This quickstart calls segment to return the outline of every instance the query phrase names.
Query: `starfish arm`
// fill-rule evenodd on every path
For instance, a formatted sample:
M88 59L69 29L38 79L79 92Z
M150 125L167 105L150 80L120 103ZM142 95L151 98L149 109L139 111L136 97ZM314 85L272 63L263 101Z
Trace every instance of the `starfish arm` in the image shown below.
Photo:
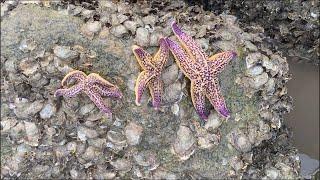
M99 84L94 84L93 86L94 90L100 94L102 96L104 96L116 98L122 98L122 94L118 87L111 87L109 88Z
M63 86L67 84L71 79L74 79L78 81L82 81L87 77L85 73L81 71L75 70L76 71L72 71L67 74L63 79L61 82L62 87Z
M169 54L169 49L166 41L165 38L160 38L159 42L160 46L160 47L156 54L155 53L153 60L152 58L152 63L154 64L156 68L161 70L166 62L168 58Z
M191 96L193 104L196 110L196 111L201 118L201 119L205 119L204 120L208 118L208 113L206 112L205 105L205 98L203 90L200 84L202 83L200 82L193 82L192 80L191 85Z
M152 70L154 69L154 65L150 62L152 61L152 56L147 52L140 47L136 45L133 45L132 48L132 50L140 66L145 70Z
M90 84L97 84L103 86L107 87L105 88L115 87L115 85L114 85L100 76L101 75L94 73L92 73L88 75L87 80L89 83Z
M185 75L190 79L195 79L197 74L198 74L195 69L196 69L195 65L194 64L190 58L190 56L186 54L184 50L182 49L180 45L176 44L175 42L168 38L166 38L166 40L170 50L172 53L178 65Z
M88 96L99 109L103 112L107 114L111 114L111 110L105 105L102 98L100 94L94 91L94 89L90 89L90 90L85 91Z
M78 84L66 89L60 89L56 90L54 96L56 97L60 96L69 97L73 97L80 93L80 91L84 90L82 89L84 88L82 83L80 83Z
M210 102L214 107L216 111L220 114L225 117L229 117L230 113L226 106L226 104L223 96L221 92L219 87L218 80L216 77L213 83L212 81L211 85L210 83L206 90L206 95Z
M161 80L159 79L161 78L156 78L158 79L150 80L149 87L152 98L152 104L155 109L158 109L160 107L161 99L163 88L163 84Z
M212 56L208 59L208 66L213 69L214 69L216 74L220 73L225 67L229 62L237 56L236 52L232 51L228 51L220 53L219 53Z
M201 47L197 42L192 39L192 37L183 32L179 26L173 21L171 24L172 29L174 33L178 38L183 48L188 52L186 53L191 54L194 61L203 66L206 66L207 64L206 59L208 58L206 54L204 52Z
M135 93L136 97L135 102L137 106L138 106L142 105L140 103L142 95L144 91L150 80L151 79L154 77L154 74L149 73L146 71L142 71L139 75L136 81L135 88Z

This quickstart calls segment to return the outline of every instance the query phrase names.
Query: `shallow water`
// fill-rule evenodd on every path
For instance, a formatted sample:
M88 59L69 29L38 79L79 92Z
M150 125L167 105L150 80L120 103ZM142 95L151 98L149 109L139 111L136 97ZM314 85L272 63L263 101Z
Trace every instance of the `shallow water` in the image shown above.
M288 84L288 94L292 96L294 101L294 108L286 117L285 121L288 126L292 128L294 135L293 139L295 145L301 153L305 153L311 157L319 160L319 67L309 64L292 62L291 63L289 59L289 67L292 74L292 78Z

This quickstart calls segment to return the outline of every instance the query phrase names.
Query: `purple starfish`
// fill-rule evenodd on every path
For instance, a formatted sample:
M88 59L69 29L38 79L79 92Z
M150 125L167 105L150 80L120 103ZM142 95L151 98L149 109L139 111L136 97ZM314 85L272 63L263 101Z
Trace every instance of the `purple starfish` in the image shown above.
M76 70L67 74L63 79L61 83L62 87L63 86L67 85L70 80L76 80L77 84L69 88L56 90L55 94L54 95L55 97L60 96L69 97L73 97L78 94L82 91L89 96L89 97L100 110L109 115L111 115L111 111L103 102L102 96L103 97L104 96L116 98L122 98L122 94L117 86L114 85L107 81L97 74L96 73L92 73L87 76L84 72Z
M197 112L202 119L207 119L209 115L205 108L205 97L207 97L216 110L224 117L228 117L230 113L226 106L224 98L220 91L219 83L217 75L221 72L228 63L238 55L233 51L229 51L216 54L210 57L207 56L201 48L199 44L194 41L191 36L188 35L181 30L174 21L170 24L174 33L180 42L181 46L170 39L166 38L170 51L172 52L178 65L183 72L191 81L191 95L192 101Z
M155 109L159 108L161 101L163 83L161 79L161 73L163 69L164 65L168 58L169 52L165 38L160 38L159 43L160 47L157 53L152 57L148 52L144 51L141 47L134 45L132 48L134 54L138 62L143 70L139 75L136 81L135 89L136 99L135 101L138 106L140 106L141 97L147 85L148 86L152 97L152 104Z

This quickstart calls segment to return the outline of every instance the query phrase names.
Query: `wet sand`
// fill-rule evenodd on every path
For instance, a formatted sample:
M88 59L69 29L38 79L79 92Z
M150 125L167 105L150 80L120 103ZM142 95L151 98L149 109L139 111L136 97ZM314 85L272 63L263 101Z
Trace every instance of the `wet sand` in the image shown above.
M285 122L288 126L292 128L294 135L293 135L295 146L299 149L300 153L305 153L311 157L319 160L319 67L310 64L291 62L289 61L290 72L292 73L292 78L288 84L288 94L292 96L294 101L294 108L286 117Z

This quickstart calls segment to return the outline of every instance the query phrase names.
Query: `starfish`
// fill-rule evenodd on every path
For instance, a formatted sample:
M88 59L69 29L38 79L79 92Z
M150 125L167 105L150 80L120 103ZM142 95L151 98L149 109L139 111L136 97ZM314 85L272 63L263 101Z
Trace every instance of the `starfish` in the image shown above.
M160 46L159 50L157 52L153 57L147 52L140 47L135 45L131 47L138 62L143 70L139 75L136 81L135 88L135 93L136 97L135 102L137 106L141 105L140 103L142 95L146 87L148 86L152 97L152 104L155 109L158 109L160 105L163 86L163 83L161 79L161 73L163 69L165 63L169 56L169 52L167 44L165 38L160 38L159 42Z
M101 111L109 115L111 115L111 111L103 102L103 101L102 97L106 96L109 97L118 98L122 98L122 94L117 86L114 85L109 82L101 77L101 76L95 73L92 73L87 76L84 72L76 70L72 71L65 76L62 81L61 84L63 86L67 85L71 80L76 80L77 84L69 88L61 89L56 90L54 96L74 97L82 91L88 96Z
M192 101L197 113L202 119L206 120L209 114L205 108L205 97L207 97L218 113L225 117L229 117L230 113L226 106L224 98L220 90L219 83L217 75L221 72L228 63L237 56L236 52L232 51L228 51L216 54L210 57L205 54L201 47L197 42L192 39L192 37L183 32L177 25L174 21L171 24L171 28L181 44L181 46L170 39L166 38L169 48L173 55L179 67L182 71L191 81L191 95Z

